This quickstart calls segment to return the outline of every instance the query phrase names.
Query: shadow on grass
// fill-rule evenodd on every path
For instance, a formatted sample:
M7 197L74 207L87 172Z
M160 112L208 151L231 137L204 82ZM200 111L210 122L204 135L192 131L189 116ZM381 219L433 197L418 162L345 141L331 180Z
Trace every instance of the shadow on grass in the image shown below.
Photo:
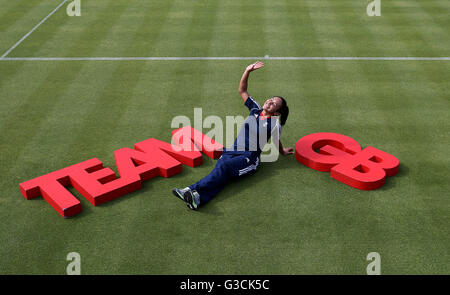
M199 214L215 215L219 216L224 214L220 207L220 203L230 198L235 198L246 197L235 193L241 189L250 187L256 189L265 183L272 182L274 188L282 184L278 178L280 171L287 169L291 170L304 169L309 169L297 162L293 154L288 156L280 156L278 160L274 162L262 162L256 171L238 178L230 180L224 189L212 200L197 212ZM138 190L129 193L95 207L107 208L121 203L140 194L151 194L160 181L165 181L165 177L156 177L142 183L142 187ZM83 217L93 212L93 205L86 199L73 187L70 186L66 188L81 202L82 210L79 214L74 215L69 219L75 219ZM175 175L170 178L181 183L189 171L185 171ZM201 177L205 176L215 167L216 161L207 159L202 163L212 167ZM167 187L167 195L172 197L172 187ZM174 195L172 200L178 204L180 201ZM34 198L39 200L44 198Z
M399 164L399 169L397 174L393 176L389 177L390 176L386 177L386 179L385 184L380 188L377 190L383 190L381 191L393 189L396 185L398 177L399 178L401 178L406 176L409 175L409 169L406 165L402 164Z
M280 171L288 169L293 171L294 170L307 168L296 161L294 154L287 156L280 156L276 162L261 162L256 171L250 174L247 174L239 178L231 179L223 190L213 199L198 211L206 214L219 215L223 215L223 213L220 209L220 203L231 198L240 198L245 196L235 194L237 188L238 192L242 188L253 188L252 193L258 193L258 188L262 187L266 182L271 182L271 186L275 191L287 179L277 179Z
M74 188L71 186L65 186L65 187L74 197L80 201L81 207L81 212L72 216L65 218L68 219L75 219L79 217L83 217L92 213L93 212L92 208L90 208L94 206L83 196ZM42 202L42 201L46 202L49 207L51 205L41 196L39 196L26 201L37 201Z
M130 198L136 197L140 195L148 196L154 194L161 194L161 193L161 191L156 191L154 188L159 186L161 181L162 183L166 182L167 178L160 176L155 177L141 182L142 184L141 188L137 190L123 195L119 197L97 206L103 208L111 207L126 201ZM182 201L173 196L172 191L172 187L167 187L167 190L164 192L162 194L167 194L168 197L175 202L182 205ZM171 176L170 179L175 181L179 180L180 184L186 176L187 171L182 170L182 172L178 174Z
M196 213L201 214L221 216L223 212L220 208L220 203L231 198L238 198L246 196L236 195L236 189L246 188L250 187L256 189L266 183L271 182L274 189L283 184L283 181L289 181L286 179L277 179L280 171L288 169L293 171L300 169L311 169L302 165L297 162L293 154L288 156L282 156L275 162L265 162L261 163L256 171L241 177L230 180L224 189L210 202L203 207ZM150 194L154 189L153 182L157 183L166 179L162 177L156 177L151 180L142 182L142 188L136 191L127 194L97 206L97 207L106 208L120 203L139 194ZM87 200L73 187L70 186L66 188L80 201L83 210L78 214L74 215L69 219L77 219L91 214L93 205ZM398 173L391 177L387 177L385 185L379 189L383 191L392 189L396 186L397 178L409 175L409 169L405 164L400 164ZM182 180L186 175L184 172L171 177L171 179L177 179ZM46 201L41 196L30 200ZM172 195L171 186L167 191L167 195ZM216 162L214 161L210 170L212 170ZM181 202L173 197L174 202Z

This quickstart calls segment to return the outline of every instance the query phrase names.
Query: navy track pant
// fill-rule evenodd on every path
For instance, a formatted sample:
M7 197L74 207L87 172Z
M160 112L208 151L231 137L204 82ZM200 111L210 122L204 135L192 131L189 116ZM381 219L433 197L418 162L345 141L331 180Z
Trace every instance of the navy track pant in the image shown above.
M195 190L199 193L202 205L208 202L222 190L230 179L235 178L249 174L255 171L259 165L259 161L258 157L252 156L250 154L246 153L239 154L235 152L231 153L225 151L218 160L214 169L205 177L189 187L191 190Z

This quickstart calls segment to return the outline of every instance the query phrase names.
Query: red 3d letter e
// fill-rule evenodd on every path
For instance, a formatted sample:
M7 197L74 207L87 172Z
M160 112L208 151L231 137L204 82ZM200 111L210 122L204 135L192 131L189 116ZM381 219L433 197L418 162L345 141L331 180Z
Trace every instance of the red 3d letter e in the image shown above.
M374 190L384 185L386 176L393 176L398 172L399 160L395 157L385 152L369 146L362 150L358 142L347 136L335 133L316 133L305 136L298 140L295 146L295 154L298 161L306 166L319 171L330 171L331 177L352 187L362 190Z

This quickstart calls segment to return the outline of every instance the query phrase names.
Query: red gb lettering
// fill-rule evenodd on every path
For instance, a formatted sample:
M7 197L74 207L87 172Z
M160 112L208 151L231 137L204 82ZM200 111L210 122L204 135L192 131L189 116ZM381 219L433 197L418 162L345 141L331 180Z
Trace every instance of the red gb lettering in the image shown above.
M297 141L295 154L298 161L306 166L319 171L329 171L331 177L352 187L362 190L374 190L384 185L386 176L393 176L398 172L399 160L395 157L385 152L370 146L362 150L358 142L347 136L335 133L315 133L306 136Z

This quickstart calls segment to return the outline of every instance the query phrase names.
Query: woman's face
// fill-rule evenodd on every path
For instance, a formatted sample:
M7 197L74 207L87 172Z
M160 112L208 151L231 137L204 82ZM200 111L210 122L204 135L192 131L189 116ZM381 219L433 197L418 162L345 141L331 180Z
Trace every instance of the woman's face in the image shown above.
M282 101L281 98L277 97L273 97L267 100L266 100L263 106L263 109L270 113L274 114L275 112L279 110L282 105Z

